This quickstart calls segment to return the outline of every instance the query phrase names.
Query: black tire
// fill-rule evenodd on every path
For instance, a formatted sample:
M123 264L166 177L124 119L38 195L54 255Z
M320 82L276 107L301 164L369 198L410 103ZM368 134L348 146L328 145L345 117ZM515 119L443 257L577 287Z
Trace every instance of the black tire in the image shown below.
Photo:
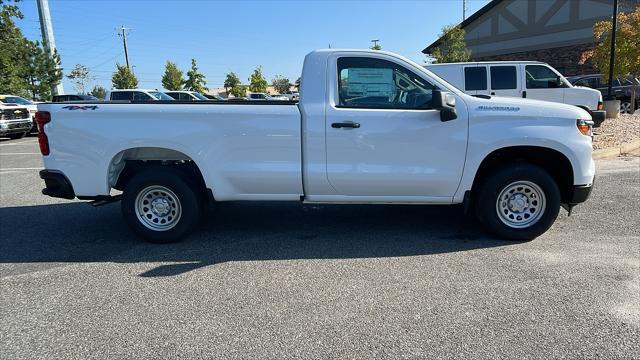
M557 183L546 171L539 167L531 164L524 163L505 167L499 169L481 183L478 189L475 205L476 214L481 223L491 232L505 239L518 241L531 240L547 231L558 216L560 205L560 193ZM501 207L507 206L511 210L510 202L504 201L498 204L498 199L503 191L505 199L514 199L514 196L521 196L528 208L520 211L510 211ZM510 221L514 223L518 221L531 221L530 224L516 224L525 227L517 228L509 225L504 221ZM542 191L542 202L536 201L534 196L540 199L538 195L532 193ZM532 217L535 213L536 220L528 220L524 216ZM507 189L513 189L515 193L510 193ZM517 218L507 218L515 214ZM539 205L538 209L531 204ZM521 202L516 205L523 206ZM504 211L504 215L498 213ZM520 183L523 187L518 187Z
M26 133L13 133L15 134L10 134L7 136L11 139L20 139L24 137L28 134Z
M122 198L121 207L124 219L135 233L146 241L154 243L170 243L180 240L190 233L197 225L200 219L201 212L200 203L194 183L183 173L178 170L160 166L155 166L144 170L133 177L125 187ZM143 202L145 198L144 194L150 191L155 194L152 189L159 189L159 194L148 200L169 199L166 203L169 209L165 216L156 217L151 213L154 209L143 208L146 212L141 209L136 212L137 206L144 207L137 197L141 196ZM173 221L171 228L163 229L152 229L150 221L161 220ZM179 216L172 218L170 213L177 209ZM140 219L145 215L151 216L149 221ZM168 189L164 194L162 189ZM165 225L155 223L160 227Z

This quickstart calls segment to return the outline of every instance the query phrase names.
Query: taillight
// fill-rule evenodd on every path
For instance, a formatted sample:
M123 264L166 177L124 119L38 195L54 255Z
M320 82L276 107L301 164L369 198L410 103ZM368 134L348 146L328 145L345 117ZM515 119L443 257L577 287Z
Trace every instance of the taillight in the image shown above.
M585 135L586 136L592 136L592 128L593 122L591 121L586 120L578 119L576 125L581 134Z
M50 154L48 138L45 132L45 125L51 121L51 117L49 112L43 111L38 111L35 116L38 129L38 140L41 153L45 156Z
M602 101L598 101L597 109L599 110L603 110L603 103Z

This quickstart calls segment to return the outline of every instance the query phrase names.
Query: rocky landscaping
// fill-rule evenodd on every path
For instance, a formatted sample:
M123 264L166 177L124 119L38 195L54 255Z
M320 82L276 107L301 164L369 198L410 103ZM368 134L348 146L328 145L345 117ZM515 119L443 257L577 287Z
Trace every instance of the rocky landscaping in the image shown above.
M637 111L634 115L626 114L622 114L616 119L606 119L600 127L594 129L594 137L593 146L595 150L619 146L625 143L628 143L636 139L640 138L640 111Z

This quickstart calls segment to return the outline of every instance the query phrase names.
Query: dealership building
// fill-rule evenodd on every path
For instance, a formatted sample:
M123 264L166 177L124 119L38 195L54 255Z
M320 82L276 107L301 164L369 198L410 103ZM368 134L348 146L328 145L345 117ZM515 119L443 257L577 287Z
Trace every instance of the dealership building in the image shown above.
M473 61L535 60L548 63L567 76L597 72L591 63L579 64L582 53L593 48L593 25L599 21L611 19L613 0L493 0L464 21L460 25L466 32L465 39ZM640 5L640 0L619 0L619 11L628 12ZM422 52L429 55L440 43L440 38L426 47Z

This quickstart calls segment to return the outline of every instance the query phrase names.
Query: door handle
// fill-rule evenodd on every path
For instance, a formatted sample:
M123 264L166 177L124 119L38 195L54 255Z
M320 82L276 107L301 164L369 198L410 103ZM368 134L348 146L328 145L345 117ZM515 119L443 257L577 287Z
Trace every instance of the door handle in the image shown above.
M493 96L494 94L495 96L495 92L494 92L489 93Z
M340 122L338 123L333 123L331 124L332 128L359 128L360 126L360 124L359 123L351 122Z
M526 98L527 96L527 92L526 91L522 91L522 98Z

